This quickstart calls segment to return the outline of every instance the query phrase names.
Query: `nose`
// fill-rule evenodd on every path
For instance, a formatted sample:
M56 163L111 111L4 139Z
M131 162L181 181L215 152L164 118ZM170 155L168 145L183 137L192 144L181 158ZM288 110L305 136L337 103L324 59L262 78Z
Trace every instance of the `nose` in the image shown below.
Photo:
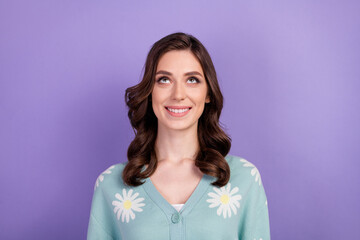
M186 93L183 85L179 83L175 83L173 89L173 99L176 100L182 100L186 98Z

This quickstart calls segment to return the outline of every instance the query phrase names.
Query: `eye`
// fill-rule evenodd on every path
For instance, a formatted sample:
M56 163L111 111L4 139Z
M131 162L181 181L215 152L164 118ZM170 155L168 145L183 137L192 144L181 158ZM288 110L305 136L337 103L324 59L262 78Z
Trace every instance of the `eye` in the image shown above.
M187 80L190 81L190 83L199 83L200 81L196 78L194 77L192 77Z
M161 77L156 81L159 83L168 83L165 81L169 81L169 79L165 77Z

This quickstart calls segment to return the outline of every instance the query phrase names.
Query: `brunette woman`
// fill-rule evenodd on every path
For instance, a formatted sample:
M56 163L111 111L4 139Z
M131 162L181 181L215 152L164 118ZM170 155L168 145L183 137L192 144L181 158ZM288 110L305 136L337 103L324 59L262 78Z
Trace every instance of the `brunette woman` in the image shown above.
M210 55L198 39L186 33L175 33L162 38L153 45L146 59L144 76L140 83L126 90L125 99L129 109L128 114L135 136L128 149L126 162L111 166L101 174L96 181L88 229L88 239L158 240L203 239L210 240L261 239L266 240L270 239L269 221L266 196L259 172L253 164L242 158L228 154L231 146L231 139L221 128L219 120L223 105L223 96L219 87L215 70Z

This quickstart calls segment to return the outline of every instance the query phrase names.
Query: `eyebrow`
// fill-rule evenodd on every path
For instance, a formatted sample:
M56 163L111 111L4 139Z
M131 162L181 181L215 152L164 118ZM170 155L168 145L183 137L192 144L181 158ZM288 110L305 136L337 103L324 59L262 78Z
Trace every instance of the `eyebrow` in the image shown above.
M197 71L190 71L192 72L188 72L183 75L187 76L194 75L198 75L202 77L203 77L202 74ZM161 70L157 72L156 75L161 74L172 76L172 73L171 73L167 71Z

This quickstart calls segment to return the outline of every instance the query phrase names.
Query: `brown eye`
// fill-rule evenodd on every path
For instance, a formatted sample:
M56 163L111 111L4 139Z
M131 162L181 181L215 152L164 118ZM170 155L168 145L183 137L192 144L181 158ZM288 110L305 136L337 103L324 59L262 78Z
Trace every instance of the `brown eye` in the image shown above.
M170 80L169 79L165 77L161 77L156 81L159 83L167 83L165 82Z
M199 83L200 82L197 78L193 77L192 77L187 80L192 82L189 83Z

